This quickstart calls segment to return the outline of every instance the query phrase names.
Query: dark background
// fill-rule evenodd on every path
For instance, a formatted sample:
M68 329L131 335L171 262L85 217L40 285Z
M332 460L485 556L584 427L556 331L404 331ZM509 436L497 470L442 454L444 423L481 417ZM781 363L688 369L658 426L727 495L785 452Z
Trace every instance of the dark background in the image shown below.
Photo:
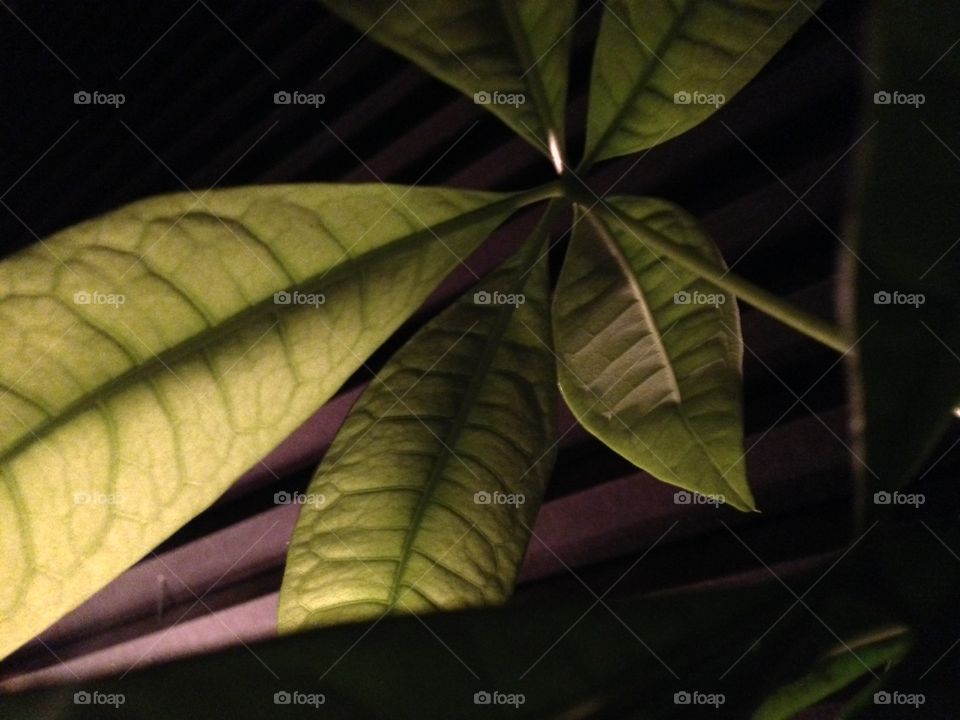
M8 0L0 10L0 40L7 66L0 77L0 252L6 255L68 225L155 193L276 182L399 182L504 190L550 181L553 169L541 155L479 106L327 14L316 2L195 1L80 3ZM836 354L741 304L745 344L745 410L748 471L762 514L676 506L670 489L635 469L561 416L564 440L517 599L586 592L582 583L600 593L676 521L674 529L617 587L618 594L720 579L734 583L768 574L741 540L780 575L818 561L850 539L852 459L846 425L845 369ZM683 205L704 222L737 273L809 310L832 319L850 176L861 133L863 2L830 0L742 94L696 129L644 155L604 163L590 176L594 189L659 196ZM473 279L460 270L291 442L268 460L281 478L250 472L220 503L184 528L151 557L43 636L47 645L79 672L102 669L104 657L183 618L206 640L195 646L175 634L145 661L237 641L203 622L204 614L235 612L237 634L249 640L268 634L271 597L279 585L285 546L295 515L271 502L277 489L302 489L357 392L396 347ZM586 16L575 29L568 139L573 158L582 146L587 82L600 7L582 1ZM51 650L31 644L0 668L0 689L66 678ZM519 241L530 217L508 223L468 264L482 274ZM124 93L127 102L119 108L74 105L73 94L80 90ZM326 103L318 108L273 105L277 90L325 93ZM950 456L930 475L931 482L948 476L957 463ZM564 246L561 241L551 259L555 271Z

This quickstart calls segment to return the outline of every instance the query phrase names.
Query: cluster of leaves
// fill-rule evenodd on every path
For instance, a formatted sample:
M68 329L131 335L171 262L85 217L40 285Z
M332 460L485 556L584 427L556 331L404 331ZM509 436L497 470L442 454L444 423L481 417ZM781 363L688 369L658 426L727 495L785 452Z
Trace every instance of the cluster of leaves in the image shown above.
M64 231L0 264L2 447L0 451L0 656L6 655L97 590L203 509L310 415L415 311L434 287L502 222L533 203L547 202L539 224L511 258L424 327L390 360L355 405L307 490L325 502L304 505L291 544L280 600L280 627L287 632L402 613L498 604L509 596L553 462L557 389L583 426L634 464L669 484L722 498L738 510L755 509L742 461L741 339L735 294L836 349L851 350L849 337L728 274L719 251L688 213L658 198L593 196L585 179L595 162L645 150L706 120L714 105L675 103L676 92L735 96L819 5L785 0L607 0L592 69L585 153L574 171L567 163L564 125L573 2L325 0L330 10L469 96L479 93L523 94L526 103L485 105L547 157L561 174L557 182L515 194L383 185L279 185L166 196L136 203ZM883 487L900 487L932 448L960 395L956 367L937 362L917 401L889 389L890 375L917 368L895 342L916 329L899 326L865 341L856 363L866 418L866 459ZM527 716L549 716L577 706L585 713L636 676L660 677L651 655L591 619L540 671L542 695L524 709ZM756 717L780 718L904 654L903 629L874 637L875 625L900 628L889 614L853 612L846 606L832 613L845 638L864 636L862 655L835 654L836 637L803 643L773 678L792 683L768 698ZM704 676L732 659L699 643L719 622L733 638L783 600L764 591L664 600L621 606L616 612L682 652L691 673ZM385 663L382 647L409 647L424 663L431 660L407 618L384 623L383 637L352 652L327 681L345 717L442 717L404 695L417 688L415 663ZM433 617L459 649L510 687L523 657L518 636L554 638L580 616L567 606L533 618L522 608ZM312 676L366 631L352 626L277 642L263 651L292 678ZM895 224L867 223L864 256L900 274L897 229L910 225L906 212ZM236 654L196 670L198 661L167 671L177 684L221 678L232 687L247 687ZM924 285L941 303L928 329L949 341L959 297L944 277L949 262ZM571 238L556 289L549 288L545 258L552 230L572 210ZM773 635L730 679L763 671L776 654ZM872 323L871 281L857 283L856 330ZM864 201L889 209L891 187L870 177ZM649 696L637 685L650 716L670 717L677 707ZM944 249L940 226L924 233L923 259ZM891 454L899 414L908 412L911 435ZM77 293L126 298L123 306L76 302ZM322 304L277 303L277 293L325 298ZM234 697L239 717L263 702L240 692ZM491 623L507 636L493 647L477 638ZM929 80L947 87L956 63L948 60ZM721 298L711 306L675 301L683 293ZM884 128L875 151L896 154L898 145ZM750 713L764 696L759 685L739 701ZM70 499L77 493L113 500L79 508ZM383 680L373 696L359 679L372 672ZM464 681L449 674L437 680L453 693ZM155 681L148 673L137 693L148 698ZM515 501L477 503L476 493ZM925 15L913 33L932 32ZM952 107L930 103L943 118Z

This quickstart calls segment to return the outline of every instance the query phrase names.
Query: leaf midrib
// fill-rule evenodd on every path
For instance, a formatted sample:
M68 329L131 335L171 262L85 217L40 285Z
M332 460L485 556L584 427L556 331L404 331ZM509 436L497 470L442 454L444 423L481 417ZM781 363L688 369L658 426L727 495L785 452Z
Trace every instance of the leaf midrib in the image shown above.
M675 412L689 435L706 458L710 465L717 472L717 481L732 492L747 508L752 507L752 503L732 483L727 480L726 476L742 459L729 468L723 469L698 433L694 431L686 414L682 392L674 368L672 359L662 340L662 334L649 307L644 293L628 260L623 254L615 235L603 219L594 217L588 213L589 217L595 225L599 224L601 238L608 247L631 286L656 337L664 367L668 372L676 392ZM660 262L666 262L661 257Z
M104 398L113 396L152 376L157 372L230 335L254 319L274 313L280 314L287 307L275 305L272 294L229 317L215 327L205 329L158 353L108 381L82 394L57 414L42 421L0 452L0 465L5 464L29 446L41 440ZM376 263L384 257L402 251L424 239L433 241L447 233L457 232L494 217L499 213L522 207L533 191L507 197L437 224L422 229L369 251L346 263L336 265L299 283L286 286L282 289L310 291L333 285L346 279L360 268Z
M528 68L521 79L534 97L534 102L545 136L542 140L549 143L549 134L555 129L555 135L562 157L565 149L564 134L562 125L555 128L547 93L540 72L533 67L539 62L534 56L516 10L516 0L500 0L497 4L508 30L520 69ZM554 51L555 46L550 48L540 60L545 60L548 55ZM540 148L549 158L549 145Z
M398 555L397 565L387 602L388 607L394 607L399 598L402 582L413 553L415 540L420 531L420 525L427 508L433 501L433 495L443 479L446 466L454 455L453 447L456 443L474 409L473 405L493 364L493 360L499 348L499 344L508 327L515 308L509 305L499 307L495 324L484 345L483 352L476 365L477 370L473 373L467 388L460 401L457 413L441 441L442 446L431 465L430 474L422 490L404 536L404 540Z
M639 282L633 269L618 243L613 233L602 219L595 217L588 212L587 214L594 223L601 223L603 231L599 233L604 243L613 257L642 310L648 325L653 332L661 364L667 371L670 382L671 393L677 405L682 405L683 397L675 371L669 354L663 341L663 334L650 307L645 293Z
M498 314L493 328L486 339L481 357L474 366L477 370L473 374L460 402L456 415L441 440L442 446L431 466L431 471L410 521L399 554L397 565L387 601L388 608L393 608L398 600L402 582L414 550L414 543L420 530L420 524L424 514L432 501L432 496L443 477L443 472L451 458L455 456L453 448L474 409L474 403L484 385L484 381L493 368L493 360L515 312L519 310L519 305L503 305L497 309ZM525 250L521 250L525 257L530 254L529 248L537 249L541 245L538 241L540 233L548 231L550 222L559 208L559 203L553 202L546 210ZM514 290L518 290L524 285L525 263L520 262L516 271Z

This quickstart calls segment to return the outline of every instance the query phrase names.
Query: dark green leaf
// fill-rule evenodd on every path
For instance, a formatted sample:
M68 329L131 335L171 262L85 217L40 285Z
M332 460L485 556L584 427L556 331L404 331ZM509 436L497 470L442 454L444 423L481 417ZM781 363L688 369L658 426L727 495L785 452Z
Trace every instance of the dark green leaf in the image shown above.
M607 0L592 70L585 163L632 153L659 144L699 124L742 89L779 50L819 5L821 0L809 0L805 3L787 0Z
M623 710L603 717L690 718L691 706L675 703L675 692L726 693L720 717L746 717L757 692L750 681L770 654L750 653L723 684L716 679L748 645L746 630L759 622L769 626L782 611L785 593L774 585L743 592L677 596L634 602L607 601L599 606L587 595L532 608L514 607L431 614L423 617L389 617L367 624L338 626L152 668L116 679L80 683L24 696L0 696L0 714L7 720L75 720L104 717L190 720L194 718L229 717L237 720L294 717L394 720L434 720L500 718L589 718L602 711ZM119 707L74 704L73 697L77 691L124 695ZM278 692L323 695L323 705L276 705L273 696ZM477 693L498 693L498 703L478 704ZM713 706L700 706L699 710L717 713ZM516 705L503 703L513 694Z
M378 42L405 56L435 76L461 91L492 112L539 150L547 154L560 172L563 146L570 44L575 4L572 0L474 0L407 0L400 2L393 0L322 0L329 9Z
M841 646L815 664L802 678L783 686L767 698L753 715L751 720L789 720L801 711L810 707L838 692L869 673L872 668L881 670L898 661L906 651L908 640L902 633L892 637L873 639L860 642L851 642L846 645L855 651L855 656L845 647Z
M580 423L615 450L662 481L709 496L743 510L755 509L753 499L746 481L744 463L741 388L742 341L736 300L670 260L658 256L623 224L592 215L578 218L554 299L554 336L560 359L558 371L562 393ZM725 266L719 251L688 214L668 203L652 199L615 198L606 202L635 219L644 231L702 255L722 270Z
M954 418L953 409L960 399L960 296L960 205L957 201L960 177L960 95L956 90L960 77L960 52L947 52L960 34L960 18L953 3L944 0L916 3L883 0L874 19L877 57L870 62L883 80L872 89L891 104L876 104L871 94L869 122L875 125L867 138L866 164L861 170L857 258L846 258L855 276L856 334L862 337L858 362L862 380L853 400L864 416L854 426L863 436L871 484L890 489L911 481Z
M83 720L103 717L164 719L304 717L432 720L498 718L570 720L574 718L639 718L645 720L685 720L692 717L748 718L775 687L799 677L830 650L847 646L869 665L870 651L858 640L890 625L890 618L856 599L863 587L857 576L899 544L898 534L869 535L829 566L797 576L778 572L778 579L736 590L699 589L631 600L595 597L584 590L558 601L410 617L394 616L363 624L335 626L131 673L120 679L89 681L19 696L0 696L0 715L11 720ZM73 692L124 693L124 704L116 709L74 704ZM318 712L310 705L279 707L273 703L275 692L323 693L325 701ZM523 704L474 704L475 693L523 694ZM933 538L913 537L903 552L942 563L941 554L924 553ZM685 704L683 694L696 692L700 701L722 692L721 706ZM950 620L951 636L939 638L940 654L954 640L956 621ZM694 563L701 561L702 549L694 547L680 561Z

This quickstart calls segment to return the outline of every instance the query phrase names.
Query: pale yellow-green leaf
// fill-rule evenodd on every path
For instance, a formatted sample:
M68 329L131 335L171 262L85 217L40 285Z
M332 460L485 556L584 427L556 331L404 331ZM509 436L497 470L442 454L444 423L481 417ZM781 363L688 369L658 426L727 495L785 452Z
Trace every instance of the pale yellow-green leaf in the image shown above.
M127 568L218 497L234 479L257 462L333 394L373 350L419 306L431 289L501 221L524 197L441 189L377 185L270 186L168 196L142 201L68 229L0 263L0 658L15 649ZM299 292L288 305L275 292Z
M542 252L543 235L536 235L526 249L418 332L389 362L353 409L312 482L291 543L280 600L281 630L367 619L388 612L424 612L500 603L510 595L554 459L556 384L548 315L547 263L543 260L524 270ZM548 210L538 232L546 232L555 213Z

